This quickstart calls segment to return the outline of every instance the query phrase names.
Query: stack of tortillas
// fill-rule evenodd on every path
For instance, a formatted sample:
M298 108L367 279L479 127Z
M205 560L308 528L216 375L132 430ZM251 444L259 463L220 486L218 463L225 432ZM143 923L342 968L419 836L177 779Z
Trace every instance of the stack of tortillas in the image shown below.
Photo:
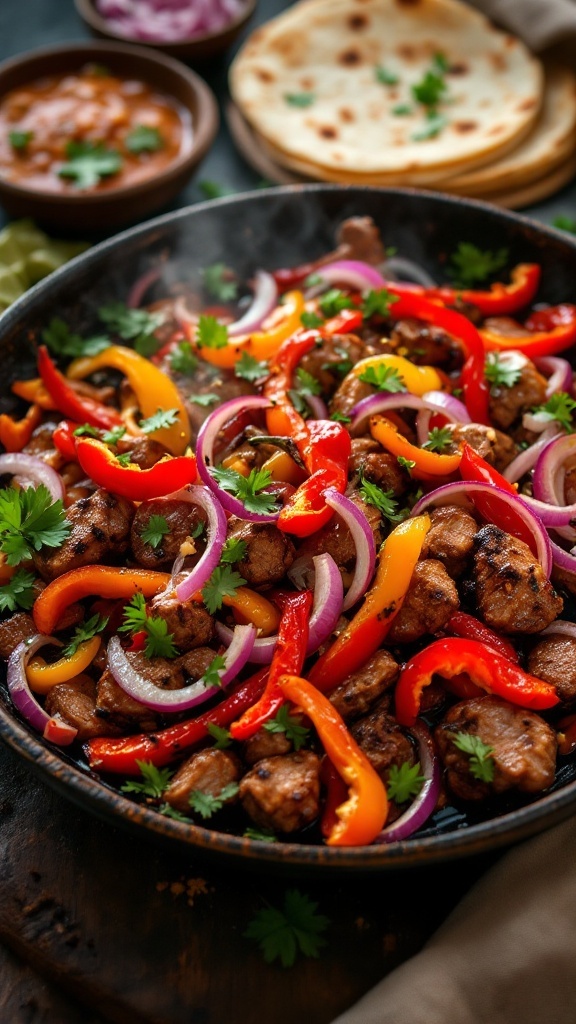
M565 68L545 69L518 39L495 28L483 15L458 0L301 0L251 35L231 65L229 124L237 144L252 165L274 182L311 180L363 185L418 186L481 198L511 207L526 205L554 192L576 175L576 77Z

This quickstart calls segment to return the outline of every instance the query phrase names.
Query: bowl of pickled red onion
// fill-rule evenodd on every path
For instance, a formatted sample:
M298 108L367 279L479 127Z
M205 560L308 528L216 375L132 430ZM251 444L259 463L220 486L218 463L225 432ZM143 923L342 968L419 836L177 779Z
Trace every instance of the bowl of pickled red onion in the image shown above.
M75 0L76 9L94 36L105 38L128 41L157 48L170 55L191 62L202 62L224 52L236 39L255 11L257 0Z

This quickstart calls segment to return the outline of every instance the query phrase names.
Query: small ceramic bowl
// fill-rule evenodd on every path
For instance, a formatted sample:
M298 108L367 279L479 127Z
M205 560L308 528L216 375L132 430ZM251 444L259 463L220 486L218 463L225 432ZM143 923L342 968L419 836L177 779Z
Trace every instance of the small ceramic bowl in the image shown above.
M0 100L14 89L52 75L72 74L91 64L104 67L112 74L126 80L139 80L175 103L189 119L190 139L164 168L142 180L115 185L112 179L107 180L106 189L54 191L26 184L26 179L10 180L0 172L0 203L11 217L31 217L43 226L80 234L97 233L102 235L142 220L166 207L183 188L213 143L220 122L217 102L211 90L199 76L179 62L161 53L126 43L84 42L30 51L0 64Z
M135 40L139 45L152 47L172 56L190 63L200 65L206 61L226 51L236 39L254 14L258 0L243 0L243 6L240 14L221 30L173 42L158 42ZM75 5L78 13L94 36L102 38L127 41L127 37L115 31L107 20L99 14L94 0L75 0Z

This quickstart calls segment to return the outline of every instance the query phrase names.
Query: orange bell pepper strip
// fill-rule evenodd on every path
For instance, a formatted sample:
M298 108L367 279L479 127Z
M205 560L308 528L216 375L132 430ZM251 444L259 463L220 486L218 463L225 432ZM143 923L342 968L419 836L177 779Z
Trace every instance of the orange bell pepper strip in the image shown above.
M232 369L244 352L257 359L263 361L274 357L284 340L301 328L301 315L305 307L303 292L297 290L286 293L283 304L277 307L275 313L279 321L266 330L253 333L240 339L230 338L227 345L217 349L203 347L197 349L199 356L212 365L222 368ZM189 339L196 346L195 325L188 325Z
M40 408L46 411L54 411L57 407L53 399L45 387L40 377L26 380L17 380L12 383L11 388L12 392L26 401L40 406Z
M222 600L224 605L232 609L237 619L254 624L259 631L259 636L263 637L271 635L277 631L280 619L280 614L277 608L263 595L247 587L239 587L234 596L224 596ZM200 601L204 600L200 592L194 599Z
M189 419L180 393L171 379L149 360L141 356L133 350L122 346L111 346L93 357L84 357L74 360L68 368L67 375L70 380L83 379L98 370L107 367L115 368L126 376L137 399L141 414L145 418L152 416L160 409L166 410L177 409L177 418L174 424L151 432L148 436L161 443L174 455L180 455L186 450L191 438L191 429Z
M539 264L518 264L511 272L510 283L495 282L488 290L478 291L447 286L424 288L422 293L429 299L437 299L448 305L453 305L459 299L466 303L472 304L486 316L498 316L513 313L529 305L536 294L540 282L541 270Z
M38 656L30 660L26 667L26 678L31 689L37 694L46 694L57 684L73 678L85 670L94 659L101 645L101 640L100 636L95 636L80 644L74 654L63 657L54 663L48 664L42 657Z
M537 710L545 710L553 707L559 703L559 698L553 685L527 673L516 664L498 654L480 641L457 638L448 638L435 641L410 659L401 674L395 690L395 709L398 722L407 728L413 725L418 714L423 689L430 684L435 674L448 679L466 673L475 685L488 693L497 695L520 707Z
M38 368L42 382L56 404L56 408L68 418L81 423L85 422L94 427L109 430L122 425L122 421L117 410L101 403L88 396L78 394L70 385L66 378L57 368L50 356L46 346L41 345L38 350Z
M196 461L194 455L163 458L148 469L142 469L134 464L122 465L106 445L94 438L78 438L76 445L76 454L81 467L87 475L99 486L135 501L142 501L164 496L195 482L197 476Z
M431 521L426 514L409 519L395 527L381 547L378 566L374 582L358 612L326 652L321 656L308 674L311 682L322 691L329 691L338 685L350 674L363 666L366 661L381 645L403 603Z
M7 452L20 452L30 440L34 430L39 424L42 417L42 408L34 402L30 407L23 419L17 420L5 413L0 414L0 442Z
M336 823L325 839L328 846L360 846L372 843L384 826L388 813L388 801L384 784L366 756L351 735L341 717L331 702L308 681L295 675L285 675L280 677L278 684L285 697L310 719L331 762L349 788L348 798L335 811Z
M171 579L171 574L150 570L99 565L88 565L65 573L48 584L35 601L32 611L35 624L40 633L51 634L64 611L72 604L88 596L95 595L101 598L120 599L130 599L139 591L146 598L150 598L168 586Z
M396 370L405 385L407 391L417 396L421 396L431 390L443 390L443 380L440 374L434 367L425 365L421 366L414 364L402 356L390 354L381 354L367 357L356 364L351 371L357 378L370 367L385 366Z
M370 430L373 438L394 455L403 457L414 463L411 469L411 475L417 479L426 480L449 476L458 469L461 459L461 452L448 455L440 454L412 444L400 433L394 424L384 417L376 415L370 418Z
M576 342L576 305L562 304L533 312L523 325L530 334L511 335L501 334L495 329L488 327L481 328L480 333L486 349L501 350L513 349L521 352L531 359L560 352Z

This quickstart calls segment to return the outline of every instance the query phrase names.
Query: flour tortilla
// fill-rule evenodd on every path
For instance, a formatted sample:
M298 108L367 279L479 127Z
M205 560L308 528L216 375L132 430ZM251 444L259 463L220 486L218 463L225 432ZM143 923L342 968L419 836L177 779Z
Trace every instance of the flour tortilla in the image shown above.
M456 0L301 0L290 9L255 31L239 52L230 69L230 92L236 105L280 163L316 179L370 184L423 183L449 177L487 162L511 147L530 131L538 116L543 92L542 67L518 39L495 29L481 14ZM426 125L426 108L412 98L411 87L420 82L439 51L448 58L448 100L437 106L448 122L436 137L417 142L411 137ZM398 77L397 85L385 85L377 80L376 69L380 67ZM313 96L310 106L293 106L285 96ZM412 113L395 117L392 109L409 102Z
M521 209L539 202L556 193L562 188L572 182L576 176L576 155L572 154L562 165L552 172L524 187L519 189L490 195L482 195L482 200L490 202L495 205L511 209Z

